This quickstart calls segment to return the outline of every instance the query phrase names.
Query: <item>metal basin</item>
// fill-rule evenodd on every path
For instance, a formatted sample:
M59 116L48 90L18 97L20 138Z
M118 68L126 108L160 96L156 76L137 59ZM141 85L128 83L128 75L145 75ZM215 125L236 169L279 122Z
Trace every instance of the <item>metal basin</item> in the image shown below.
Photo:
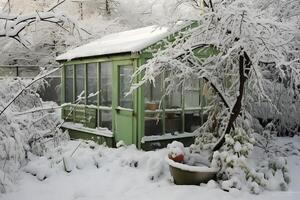
M216 178L216 175L218 171L217 169L214 169L207 166L200 166L202 167L196 166L191 166L180 163L177 163L172 160L168 158L166 158L167 161L169 165L170 172L174 180L174 183L178 185L198 185L201 183L206 183L210 180Z

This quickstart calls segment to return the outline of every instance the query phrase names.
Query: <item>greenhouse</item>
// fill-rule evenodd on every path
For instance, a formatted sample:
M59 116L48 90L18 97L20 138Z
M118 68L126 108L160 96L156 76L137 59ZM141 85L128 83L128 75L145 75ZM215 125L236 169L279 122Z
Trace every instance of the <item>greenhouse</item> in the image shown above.
M191 24L185 26L181 25L171 29L164 27L151 26L109 35L97 40L69 51L56 58L63 66L62 75L62 117L65 121L63 128L68 130L72 138L92 139L99 143L105 143L109 146L115 146L120 140L127 144L135 144L138 148L149 149L162 147L173 140L180 140L187 144L192 144L195 135L194 131L204 122L203 108L206 104L206 99L203 94L203 85L200 79L191 80L187 88L180 87L170 94L165 95L166 86L164 78L168 72L162 72L160 76L156 78L155 84L147 83L130 94L127 94L132 84L131 77L135 71L149 59L164 45L165 40L172 41L175 35L187 28L192 28ZM140 74L133 82L138 82L142 78Z

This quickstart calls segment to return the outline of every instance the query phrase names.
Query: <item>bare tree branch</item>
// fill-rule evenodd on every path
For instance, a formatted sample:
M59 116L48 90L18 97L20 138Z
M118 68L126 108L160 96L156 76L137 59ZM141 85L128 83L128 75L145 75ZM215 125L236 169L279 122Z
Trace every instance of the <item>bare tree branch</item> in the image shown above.
M52 11L59 6L65 2L67 0L63 0L59 2L49 9L48 8L48 12Z
M0 21L5 20L4 26L0 28L0 37L4 37L13 38L24 46L26 47L26 45L24 41L22 41L21 32L29 26L36 22L46 22L54 24L64 29L65 30L71 29L71 31L77 30L80 36L80 31L84 31L85 33L90 34L90 33L82 28L81 28L74 22L64 14L58 14L54 12L55 7L56 8L65 2L65 0L60 0L62 1L58 1L58 3L51 7L48 11L42 12L35 11L35 13L23 15L8 15L0 14Z

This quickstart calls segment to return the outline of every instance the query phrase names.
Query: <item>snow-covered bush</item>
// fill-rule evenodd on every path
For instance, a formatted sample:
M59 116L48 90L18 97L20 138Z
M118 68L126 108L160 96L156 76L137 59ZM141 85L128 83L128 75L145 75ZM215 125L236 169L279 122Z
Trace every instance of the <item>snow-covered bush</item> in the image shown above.
M247 159L249 155L252 151L254 142L255 142L254 138L243 129L241 128L236 128L235 130L225 136L225 143L222 148L218 151L214 152L212 162L212 167L218 168L219 170L217 177L221 184L221 187L225 190L230 190L231 188L242 189L245 184L250 184L250 190L256 193L258 192L257 188L254 188L255 185L261 185L260 181L256 176L254 180L250 168L247 163Z
M212 162L212 166L218 168L219 170L217 177L219 183L222 189L227 190L235 189L244 190L246 189L251 192L257 194L265 189L272 190L282 190L284 191L288 189L288 185L290 181L287 168L287 160L283 157L277 156L273 153L267 152L262 152L261 158L255 162L259 164L251 164L248 159L252 152L255 142L254 135L247 133L243 128L236 128L235 130L225 136L225 143L219 151L214 152Z
M265 183L265 188L271 190L277 190L286 191L288 188L288 184L290 183L290 179L287 168L287 162L285 158L283 157L273 157L264 161L260 164L259 171L263 173L264 175L265 180L266 184Z
M25 90L0 116L0 191L5 193L7 189L9 189L10 185L14 184L18 176L18 169L25 164L30 154L42 155L44 152L47 144L55 136L62 136L58 129L56 131L56 126L59 121L56 114L43 111L34 111L38 108L43 107L43 103L36 92L37 86L34 86ZM22 80L5 79L0 81L0 110L2 110L14 97L21 89L25 87L29 80ZM21 113L29 110L33 111L28 113Z

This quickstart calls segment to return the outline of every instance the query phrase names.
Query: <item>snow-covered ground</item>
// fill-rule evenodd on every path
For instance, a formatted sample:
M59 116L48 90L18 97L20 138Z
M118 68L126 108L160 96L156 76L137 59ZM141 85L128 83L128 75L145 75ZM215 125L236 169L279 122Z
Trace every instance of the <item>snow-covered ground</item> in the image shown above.
M292 144L296 147L288 157L288 165L291 181L288 191L283 192L265 191L258 195L254 195L247 192L235 190L228 192L221 190L214 184L204 184L200 186L182 186L174 185L171 178L165 158L167 149L145 152L137 150L134 146L122 147L115 149L97 145L92 142L69 141L54 149L47 153L45 157L34 157L24 169L17 184L11 191L6 194L0 194L0 200L95 200L118 199L123 200L132 199L147 200L165 200L170 199L175 200L190 199L188 200L198 199L216 199L220 200L225 199L262 199L266 200L299 199L300 193L300 137L292 138L280 138L278 139L281 144ZM71 173L67 173L64 168L70 169ZM62 164L64 159L66 165Z

